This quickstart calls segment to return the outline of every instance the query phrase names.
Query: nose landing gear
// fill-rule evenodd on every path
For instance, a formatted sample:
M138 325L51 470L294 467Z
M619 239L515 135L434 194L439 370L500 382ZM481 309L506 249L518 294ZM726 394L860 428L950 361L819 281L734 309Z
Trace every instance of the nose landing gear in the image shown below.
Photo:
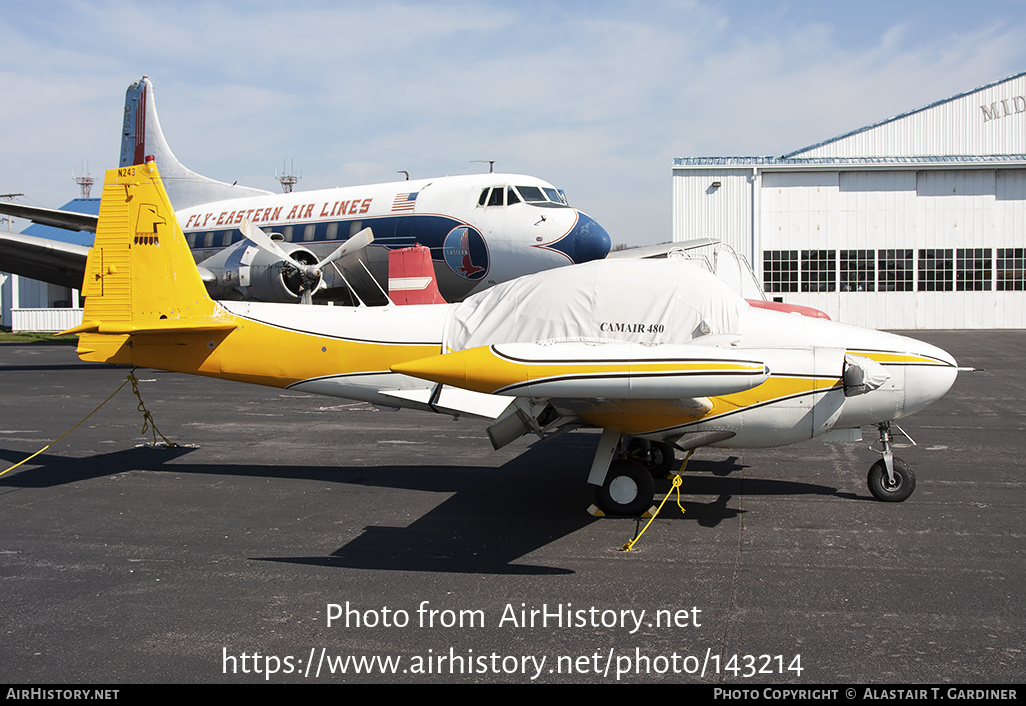
M907 499L915 489L916 479L913 469L909 463L898 457L894 457L891 448L893 437L890 428L890 421L877 424L880 436L882 458L872 465L867 476L867 482L871 493L879 500L887 502L901 502ZM898 427L903 434L912 441L905 432Z

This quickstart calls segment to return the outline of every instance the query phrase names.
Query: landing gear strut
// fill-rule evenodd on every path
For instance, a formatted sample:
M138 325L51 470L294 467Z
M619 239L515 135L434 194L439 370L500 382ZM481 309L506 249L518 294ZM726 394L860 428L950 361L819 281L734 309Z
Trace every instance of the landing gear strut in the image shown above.
M867 481L870 491L877 499L887 502L901 502L907 499L915 489L916 479L912 466L902 459L893 456L891 445L893 438L888 421L877 424L880 436L882 458L872 465L867 476Z
M662 478L668 473L674 462L674 452L672 446L664 442L651 441L639 438L632 438L626 446L626 457L639 462L646 467L652 476L656 478Z

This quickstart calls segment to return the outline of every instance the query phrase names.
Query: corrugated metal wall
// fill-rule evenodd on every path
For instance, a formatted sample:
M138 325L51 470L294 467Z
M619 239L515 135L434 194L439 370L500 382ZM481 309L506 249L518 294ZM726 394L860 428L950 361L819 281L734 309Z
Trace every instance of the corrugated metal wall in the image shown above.
M735 157L678 159L674 167L674 240L718 237L748 259L769 296L822 309L837 320L879 328L1026 328L1026 156L1026 77L1026 72L792 153L782 158Z
M84 310L80 308L33 308L29 309L13 308L12 313L12 332L50 332L54 333L67 330L81 324Z
M817 307L839 321L880 328L1017 328L1026 326L1026 296L1022 290L1002 291L1006 270L998 270L999 255L1009 249L1026 247L1026 171L965 170L955 171L802 173L764 174L761 207L754 263L757 272L763 273L766 253L792 253L798 263L797 283L768 293L789 302ZM880 291L887 287L881 258L892 251L908 252L909 291ZM845 258L865 258L872 273L864 290L845 288ZM814 269L832 269L833 280L825 282L809 274ZM813 251L829 258L826 266L806 255Z
M1024 74L886 121L788 155L792 157L884 157L946 155L1009 155L1026 153L1026 74Z
M707 237L717 238L738 252L747 254L752 251L752 192L751 183L753 169L727 169L711 173L707 170L675 170L673 197L674 199L674 241Z

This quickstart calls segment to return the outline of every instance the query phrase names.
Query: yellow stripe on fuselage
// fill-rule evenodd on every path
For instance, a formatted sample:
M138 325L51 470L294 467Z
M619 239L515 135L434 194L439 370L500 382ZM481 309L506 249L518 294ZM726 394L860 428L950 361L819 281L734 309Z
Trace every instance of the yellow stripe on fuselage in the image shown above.
M843 385L839 379L772 375L765 382L754 388L733 394L709 398L713 408L704 413L698 410L691 412L682 410L676 413L648 413L627 408L615 411L586 413L580 415L585 421L600 427L612 429L624 434L641 434L652 433L701 422L707 422L726 415L769 404L777 403L804 395L820 393Z
M622 360L595 361L583 360L554 360L548 361L520 360L506 356L489 346L482 346L395 367L395 371L482 393L493 394L521 385L569 379L657 375L684 375L694 373L736 373L749 375L761 373L764 368L762 363L706 360L670 360L666 361Z
M866 351L862 350L848 349L848 352L860 356L871 359L884 365L935 365L939 366L950 367L949 363L935 358L919 355L887 351L870 350Z

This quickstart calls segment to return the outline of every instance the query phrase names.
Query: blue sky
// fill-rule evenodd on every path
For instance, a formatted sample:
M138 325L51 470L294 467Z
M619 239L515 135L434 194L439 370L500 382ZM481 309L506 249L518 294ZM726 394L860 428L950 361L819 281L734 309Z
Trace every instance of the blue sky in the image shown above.
M647 244L670 239L672 158L679 156L778 155L1026 70L1026 0L986 2L617 2L572 0L560 2L215 2L0 2L0 96L0 193L24 192L26 203L57 207L78 194L72 178L86 165L95 178L117 163L125 88L146 73L154 83L161 123L173 150L189 168L211 177L276 190L275 172L293 163L303 189L394 180L401 169L418 178L486 170L471 160L496 159L496 170L537 175L563 188L572 202L604 224L616 242Z

